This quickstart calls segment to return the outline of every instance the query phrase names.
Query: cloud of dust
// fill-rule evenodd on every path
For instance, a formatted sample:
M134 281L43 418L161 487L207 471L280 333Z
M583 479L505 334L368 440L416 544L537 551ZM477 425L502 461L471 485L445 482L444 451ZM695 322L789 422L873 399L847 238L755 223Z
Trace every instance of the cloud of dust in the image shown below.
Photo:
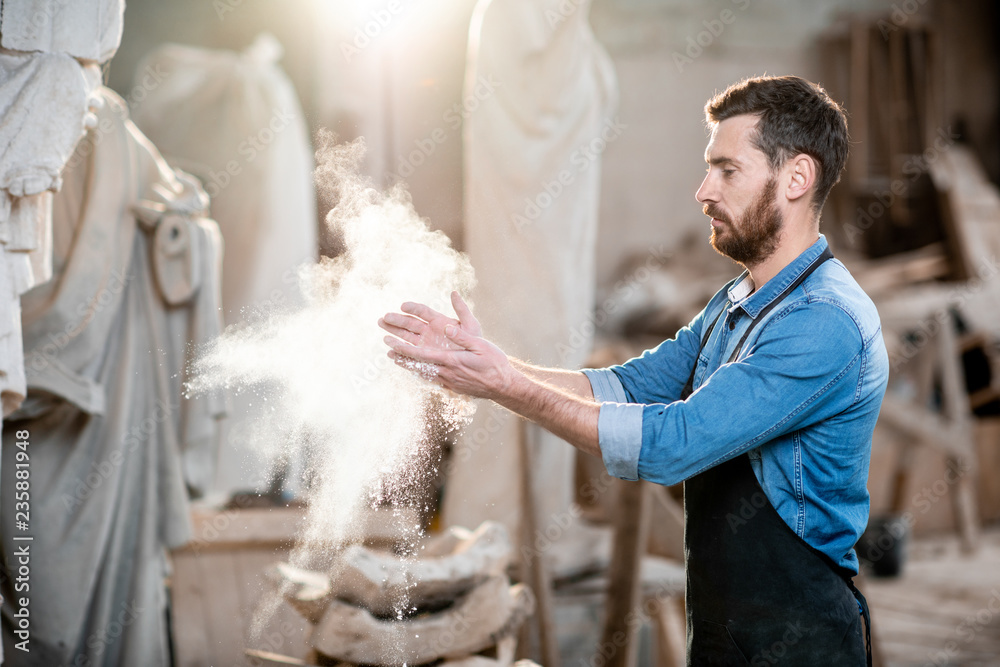
M365 508L402 495L433 466L432 434L437 427L456 428L471 418L472 402L449 394L388 360L377 318L408 300L421 301L453 316L448 294L454 289L467 296L475 281L469 259L451 247L444 233L430 231L413 209L408 193L400 187L382 193L359 175L358 166L365 149L362 141L337 145L332 134L322 133L317 154L316 185L335 205L326 218L327 230L343 238L344 253L300 270L298 282L305 301L299 311L271 314L246 327L228 330L196 361L191 393L217 387L254 392L258 411L251 444L279 460L302 459L306 475L307 524L293 561L321 568L331 549L357 536L357 518Z

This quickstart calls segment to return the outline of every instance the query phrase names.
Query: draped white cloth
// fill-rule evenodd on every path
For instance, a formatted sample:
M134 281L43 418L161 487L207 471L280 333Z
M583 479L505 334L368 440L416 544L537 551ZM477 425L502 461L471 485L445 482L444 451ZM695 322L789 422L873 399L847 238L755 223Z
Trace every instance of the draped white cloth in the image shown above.
M312 152L306 123L293 86L279 66L281 45L265 33L242 53L169 44L152 51L137 68L136 83L150 73L162 81L132 106L135 124L153 141L169 163L199 177L211 197L211 217L218 222L227 250L222 279L222 303L225 324L239 324L298 302L297 269L302 263L314 264L318 251ZM247 450L254 411L252 394L231 395L231 409L214 489L223 492L262 486L267 466L255 465L255 453Z
M313 263L317 257L317 228L312 153L305 119L292 84L277 63L282 54L280 43L265 33L242 53L169 44L152 51L137 68L137 80L150 70L163 80L132 110L135 123L158 148L170 164L198 177L211 197L211 217L217 221L226 244L227 259L223 268L223 305L226 324L245 322L244 309L263 309L295 297L295 269L304 262Z
M173 171L128 119L123 99L103 88L97 125L79 145L64 174L64 185L53 201L53 280L26 293L22 299L28 395L20 409L10 416L3 435L2 487L15 489L18 432L26 432L30 465L30 528L17 525L14 511L3 511L0 526L6 563L14 563L15 536L31 535L30 582L31 652L7 651L10 665L168 665L169 651L165 622L166 549L184 543L190 534L186 486L204 484L224 406L219 394L184 400L181 387L190 355L222 330L218 311L221 244L216 224L200 216L208 200L191 177ZM16 642L15 602L26 594L13 592L10 579L3 582L3 636L8 647Z
M546 366L578 368L590 352L595 276L595 250L601 170L600 161L618 94L612 63L594 37L588 22L589 1L569 3L556 0L481 0L472 19L465 89L465 248L476 271L475 309L487 335L512 355ZM490 518L504 522L512 535L519 535L519 439L523 433L533 448L538 516L544 527L553 516L566 513L572 500L573 448L533 425L519 426L518 420L491 404L482 406L455 453L455 464L446 489L444 516L446 525L475 526Z

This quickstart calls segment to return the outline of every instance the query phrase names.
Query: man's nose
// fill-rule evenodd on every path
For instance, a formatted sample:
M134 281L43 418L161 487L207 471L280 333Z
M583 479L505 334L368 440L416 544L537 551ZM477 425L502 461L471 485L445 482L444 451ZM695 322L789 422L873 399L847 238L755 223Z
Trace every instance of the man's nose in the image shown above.
M717 201L715 189L711 173L705 175L705 178L696 192L696 200L700 203L704 204Z

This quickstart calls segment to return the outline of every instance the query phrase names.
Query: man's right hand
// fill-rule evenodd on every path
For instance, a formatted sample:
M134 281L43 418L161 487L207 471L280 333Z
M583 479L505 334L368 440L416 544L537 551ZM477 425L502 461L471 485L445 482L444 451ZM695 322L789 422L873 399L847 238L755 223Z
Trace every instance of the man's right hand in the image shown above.
M446 316L422 304L405 302L401 307L402 313L389 313L379 320L378 325L392 336L385 336L385 343L391 348L387 355L397 364L412 371L412 361L433 365L435 369L424 378L450 391L475 397L489 399L540 425L588 453L599 457L598 421L600 406L594 401L588 378L579 372L538 369L511 360L500 348L482 337L480 325L456 291L451 296L458 320ZM543 380L550 378L555 382L548 384Z
M457 291L451 293L451 302L459 319L451 318L423 304L407 302L401 306L402 313L388 313L378 321L379 326L389 333L415 346L452 350L463 349L451 340L445 335L445 327L455 326L468 335L479 338L482 334L481 326Z

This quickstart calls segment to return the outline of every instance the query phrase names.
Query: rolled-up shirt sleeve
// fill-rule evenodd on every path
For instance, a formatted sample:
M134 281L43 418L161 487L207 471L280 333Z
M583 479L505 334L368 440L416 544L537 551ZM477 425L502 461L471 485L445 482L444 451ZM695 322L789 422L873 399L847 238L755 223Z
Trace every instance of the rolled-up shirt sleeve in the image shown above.
M633 482L638 479L638 464L642 446L644 406L639 404L611 403L603 403L600 408L598 424L599 442L603 461L609 475Z
M595 400L600 403L610 402L617 403L627 403L628 399L623 386L615 371L607 369L583 369L582 371L589 379Z
M609 474L622 479L633 481L638 479L637 467L642 443L642 429L643 405L628 402L628 398L621 382L616 373L610 369L584 369L583 373L588 377L596 401L601 403L598 424L598 436L603 461Z
M595 400L601 404L598 423L598 438L603 460L608 474L629 481L638 480L638 468L643 438L643 412L645 403L678 399L696 357L705 310L673 339L621 365L610 368L582 370L590 382Z

